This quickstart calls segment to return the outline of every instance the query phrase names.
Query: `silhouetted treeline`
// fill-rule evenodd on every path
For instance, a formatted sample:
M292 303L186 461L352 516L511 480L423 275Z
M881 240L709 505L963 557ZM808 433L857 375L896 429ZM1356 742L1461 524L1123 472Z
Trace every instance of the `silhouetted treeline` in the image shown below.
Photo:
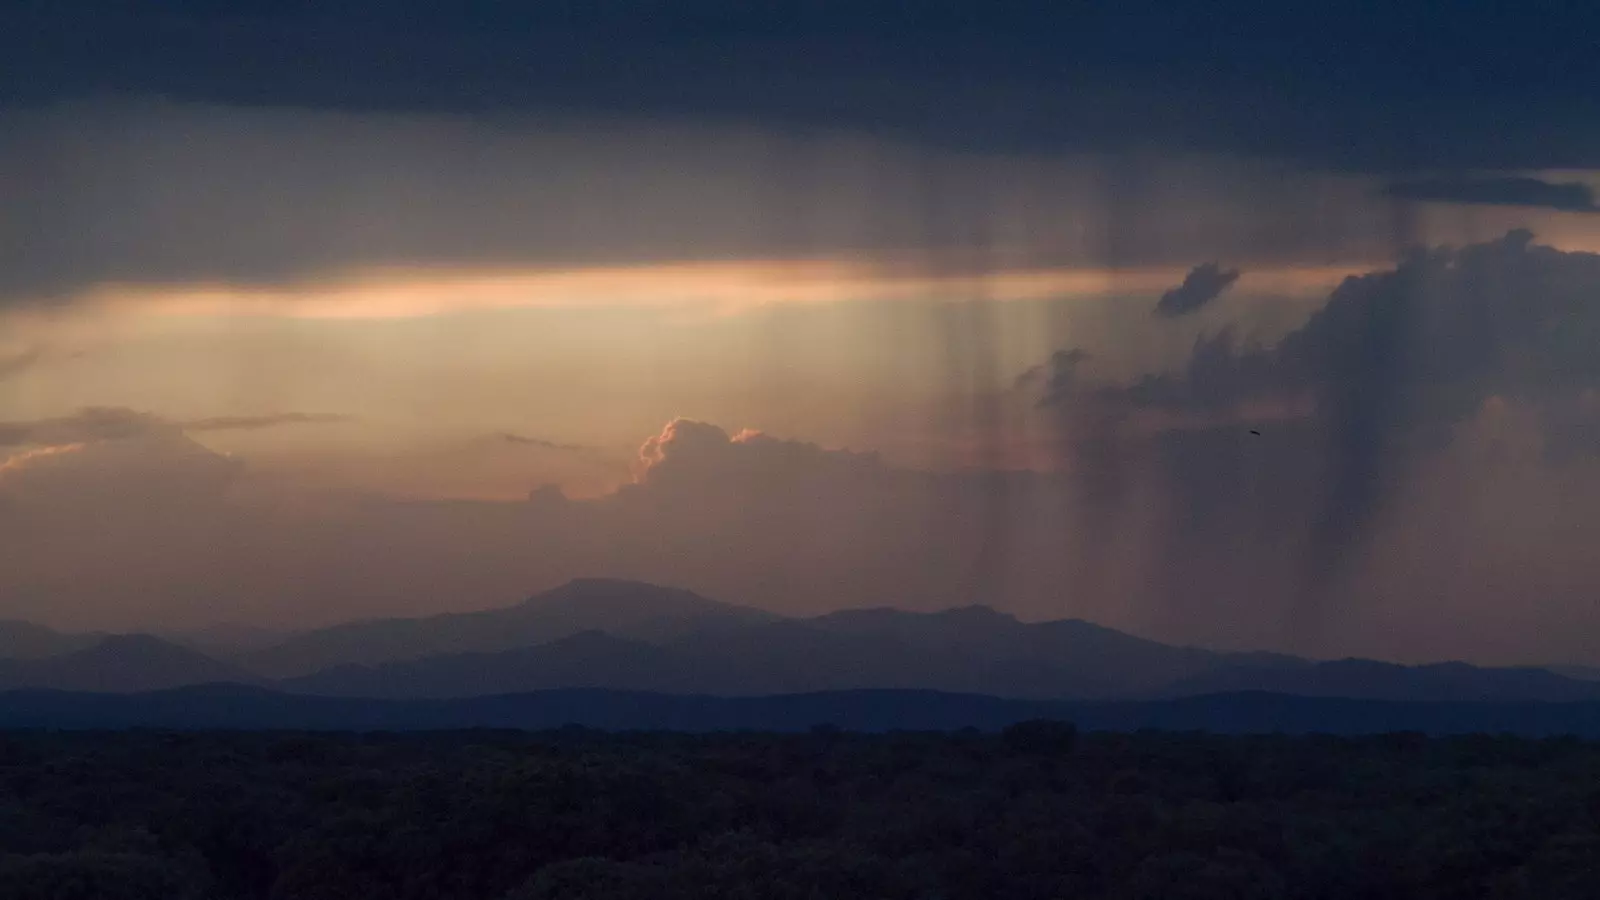
M995 733L853 735L823 726L797 735L486 731L412 734L11 732L0 734L0 898L49 898L334 898L670 900L674 898L853 898L1058 900L1062 898L1573 898L1594 896L1600 881L1600 744L1572 739L1373 737L1227 737L1177 733L1079 734L1065 723L1032 722Z

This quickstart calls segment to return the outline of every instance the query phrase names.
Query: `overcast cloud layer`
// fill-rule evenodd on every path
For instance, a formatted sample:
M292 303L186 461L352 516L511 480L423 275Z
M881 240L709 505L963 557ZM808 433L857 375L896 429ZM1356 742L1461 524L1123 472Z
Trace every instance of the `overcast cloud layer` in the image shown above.
M1326 264L1385 260L1395 244L1390 206L1375 180L1221 157L975 154L851 133L791 131L761 123L735 126L696 121L334 113L316 110L243 108L122 98L0 113L0 306L68 301L99 285L307 286L382 270L566 269L704 260L844 259L980 274L1004 267L1190 267L1196 257L1222 257L1264 264Z
M569 114L758 122L778 126L862 129L950 146L1009 151L1121 151L1143 148L1275 157L1370 171L1423 168L1534 169L1600 167L1600 67L1591 44L1600 16L1588 3L1526 10L1514 4L1456 3L1445 13L1428 0L1309 5L1249 1L1218 8L1168 0L1141 0L1094 6L998 0L982 3L899 3L892 0L744 3L739 0L626 0L598 3L460 5L404 0L363 0L338 4L175 2L154 10L106 0L10 4L0 16L0 56L18 76L0 81L0 102L35 105L103 93L153 95L205 102L364 111Z

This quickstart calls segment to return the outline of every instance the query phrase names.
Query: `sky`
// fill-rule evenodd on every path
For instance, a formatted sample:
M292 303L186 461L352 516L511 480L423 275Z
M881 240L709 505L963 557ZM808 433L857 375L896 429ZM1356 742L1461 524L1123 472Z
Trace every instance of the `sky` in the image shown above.
M1028 619L1080 617L1177 643L1414 660L1600 664L1600 565L1586 549L1600 516L1600 204L1600 62L1589 43L1600 13L1474 3L1232 4L659 0L532 4L85 2L0 5L0 614L68 628L313 627L347 619L501 606L575 576L641 577L795 615L880 605L929 610L981 602Z

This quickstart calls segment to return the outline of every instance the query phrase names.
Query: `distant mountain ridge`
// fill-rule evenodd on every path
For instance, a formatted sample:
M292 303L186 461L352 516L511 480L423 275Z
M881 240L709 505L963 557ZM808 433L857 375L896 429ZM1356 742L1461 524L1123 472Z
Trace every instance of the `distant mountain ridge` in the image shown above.
M12 628L13 643L38 654L54 647L59 653L24 659L0 659L0 687L126 692L223 682L271 686L302 694L347 698L447 700L538 691L585 689L742 697L868 690L932 691L1031 700L1158 699L1245 692L1410 702L1526 701L1561 702L1600 699L1600 683L1535 668L1484 668L1461 663L1409 666L1363 660L1320 662L1272 653L1234 653L1168 645L1076 619L1029 623L980 605L924 614L884 607L793 619L711 600L688 591L614 579L579 579L508 608L419 618L357 622L289 636L272 646L215 658L183 645L147 636L64 635L25 626Z
M1294 657L1265 653L1233 653L1164 644L1079 619L1065 619L1026 624L1011 616L986 607L976 606L922 614L887 608L844 611L806 620L806 624L836 633L892 637L920 650L958 652L989 661L1019 660L1049 667L1087 686L1098 683L1100 692L1138 693L1233 662L1260 665L1297 664L1305 661Z
M587 632L541 646L497 653L450 655L371 666L344 666L281 682L289 690L335 696L457 698L477 695L568 688L603 688L733 696L862 689L924 689L974 692L992 689L1017 698L1107 694L1113 686L1026 660L981 660L959 654L931 652L890 640L831 634L802 622L779 622L729 632L693 635L660 645L622 639L600 632Z
M843 611L806 619L726 615L727 607L673 591L677 611L696 616L663 628L665 620L641 612L655 609L655 586L604 580L575 582L520 607L562 611L561 627L551 629L549 613L540 624L548 634L572 630L573 608L585 608L585 596L601 598L584 622L597 627L549 641L496 652L444 653L418 658L338 665L280 682L289 690L329 696L450 699L500 693L586 688L732 696L749 696L872 689L934 690L1028 699L1161 698L1260 690L1302 695L1414 701L1528 700L1561 701L1600 698L1600 686L1537 669L1492 669L1453 663L1416 667L1356 660L1323 663L1272 653L1233 653L1167 645L1077 619L1028 623L980 605L925 614L884 607ZM606 627L620 617L623 622L652 622L650 629Z
M118 635L102 638L90 646L59 655L36 659L0 659L0 690L34 688L115 693L149 691L212 683L254 684L263 682L260 678L242 669L216 660L197 652L148 635Z
M1585 681L1600 681L1600 666L1564 665L1556 665L1544 667L1548 670L1564 677Z
M1167 686L1161 695L1174 697L1242 691L1261 691L1302 696L1347 697L1381 700L1423 702L1464 701L1529 701L1562 702L1600 698L1600 683L1573 679L1544 669L1527 667L1481 668L1458 662L1410 666L1359 659L1349 659L1286 667L1234 666L1209 671Z
M252 652L263 650L284 643L297 633L293 631L224 623L201 628L156 632L157 636L176 644L219 658L229 658Z
M451 654L370 666L345 665L280 682L287 690L325 696L441 699L562 689L595 688L736 697L876 689L931 690L1026 699L1174 698L1209 694L1260 691L1297 695L1414 702L1519 701L1561 702L1600 698L1600 683L1577 681L1540 669L1481 668L1459 663L1412 666L1357 660L1317 663L1292 657L1224 653L1163 645L1074 620L1028 625L997 613L924 614L875 611L869 616L841 615L759 624L652 644L592 631L546 644L497 653Z
M869 688L924 688L1027 697L1100 697L1145 693L1231 663L1266 665L1303 662L1275 654L1235 654L1162 644L1080 620L1028 623L980 605L925 614L885 608L843 611L807 619L791 619L706 599L686 591L612 579L580 579L509 608L467 614L353 623L303 634L267 651L235 657L242 665L296 689L345 696L460 697L493 690L504 692L575 687L750 694ZM588 631L602 632L612 640L567 641Z
M552 642L586 631L602 630L614 636L654 641L701 629L710 630L726 625L777 620L777 616L760 610L716 602L685 590L613 579L578 579L510 607L475 612L354 622L296 635L273 647L236 657L241 666L270 677L295 677L338 665L369 665L448 654L509 651Z
M34 623L16 620L0 620L0 660L44 658L87 648L105 636L100 634L68 634Z

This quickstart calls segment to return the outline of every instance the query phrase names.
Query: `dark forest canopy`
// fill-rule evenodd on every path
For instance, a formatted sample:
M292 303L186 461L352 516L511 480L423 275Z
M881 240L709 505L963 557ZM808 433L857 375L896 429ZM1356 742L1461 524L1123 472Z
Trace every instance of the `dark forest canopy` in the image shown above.
M70 897L123 898L622 898L1299 898L1591 897L1600 845L1600 744L1481 736L1434 739L1404 733L1357 738L1221 737L1195 733L1079 734L1066 722L1031 722L1001 732L854 734L827 727L796 735L470 731L425 734L169 733L0 733L0 895L15 900Z

